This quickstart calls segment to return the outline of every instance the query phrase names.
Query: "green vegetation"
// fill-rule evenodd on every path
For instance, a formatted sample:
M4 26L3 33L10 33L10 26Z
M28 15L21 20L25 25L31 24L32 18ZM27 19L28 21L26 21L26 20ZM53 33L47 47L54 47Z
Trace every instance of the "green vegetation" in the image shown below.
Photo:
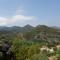
M0 28L0 45L5 41L7 40L9 43L10 44L12 45L11 50L11 51L15 53L16 57L17 60L48 60L51 56L52 58L52 59L59 60L60 58L60 48L58 48L55 46L60 45L60 29L56 29L51 27L43 26L45 25L40 26L40 25L36 27L33 27L28 25L24 27L14 27ZM43 50L40 49L43 48L44 45L44 48L47 48ZM0 60L1 58L1 54L2 54L0 51ZM53 52L51 52L52 50L51 49L53 48ZM54 56L55 58L52 57Z

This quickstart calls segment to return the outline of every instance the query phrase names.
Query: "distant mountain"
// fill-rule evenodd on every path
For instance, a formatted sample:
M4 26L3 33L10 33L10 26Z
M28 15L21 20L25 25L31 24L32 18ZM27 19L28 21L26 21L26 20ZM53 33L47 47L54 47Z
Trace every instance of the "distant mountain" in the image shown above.
M8 30L9 28L10 27L0 26L0 31L4 30Z
M30 29L28 28L32 29L31 28L33 29L33 26L29 25L26 25L22 28L25 28Z
M30 25L25 25L22 30L24 31L22 32L28 32L34 29L34 27Z
M50 27L43 25L39 25L35 27L34 27L30 25L27 25L23 27L16 26L10 27L0 26L0 37L1 35L6 37L7 37L7 36L11 38L12 38L17 35L19 35L19 37L22 36L24 38L28 40L36 40L37 42L37 40L41 41L39 40L46 41L50 41L48 42L53 41L55 42L60 41L60 29L52 27Z
M27 40L32 40L36 41L34 40L38 41L37 40L41 41L42 39L42 41L53 42L58 42L59 44L60 38L60 30L58 29L57 29L43 25L39 25L37 26L31 31L26 33L25 36Z
M23 27L15 26L10 27L0 26L0 31L12 31L15 32L13 31L18 32L27 32L33 29L34 27L30 25L27 25Z
M35 31L35 32L38 31L46 31L46 32L50 31L50 30L54 32L54 31L57 32L55 31L60 31L60 28L56 27L50 27L43 25L39 25L35 27L34 27L30 25L26 25L23 27L16 26L8 27L4 26L0 26L0 31L11 31L20 32L24 32Z
M60 30L60 27L54 26L51 28L58 29Z

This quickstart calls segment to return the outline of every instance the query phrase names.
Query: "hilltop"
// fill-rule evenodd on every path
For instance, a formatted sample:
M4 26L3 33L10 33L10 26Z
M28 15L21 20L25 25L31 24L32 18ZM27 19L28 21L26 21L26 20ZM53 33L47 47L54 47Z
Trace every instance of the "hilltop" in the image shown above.
M39 26L34 27L30 25L27 25L23 27L19 27L19 26L13 26L13 27L4 27L4 26L0 26L0 39L8 39L8 40L11 40L12 38L17 37L17 38L19 37L19 39L21 38L22 40L23 38L27 40L36 41L37 42L37 41L40 42L43 41L43 42L51 43L52 42L56 43L56 44L60 44L59 42L60 42L60 28L57 28L57 27L49 27L44 25L38 25ZM17 36L19 36L17 37Z

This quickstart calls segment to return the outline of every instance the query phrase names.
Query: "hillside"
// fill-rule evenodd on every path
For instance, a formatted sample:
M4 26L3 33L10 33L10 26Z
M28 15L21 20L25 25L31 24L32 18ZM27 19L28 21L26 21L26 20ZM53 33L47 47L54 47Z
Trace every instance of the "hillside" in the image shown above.
M0 36L4 36L2 37L7 38L7 36L11 38L10 39L14 36L16 37L17 35L21 36L22 33L23 38L25 38L27 40L38 40L36 41L40 40L39 41L41 40L51 42L51 41L54 42L59 42L60 40L60 29L54 27L50 27L43 25L39 25L35 27L28 25L27 25L23 27L16 26L10 27L5 27L1 26L0 29ZM9 39L9 38L8 37L8 39Z
M40 26L38 25L38 26L36 26L32 31L26 33L26 36L29 36L28 39L36 39L36 40L39 39L39 40L49 40L50 41L51 40L51 41L56 41L57 42L58 40L60 40L60 29L55 29L56 28L49 27L44 25L42 25ZM27 37L26 38L27 38Z
M52 60L55 60L56 58L60 59L60 29L59 28L44 26L46 25L39 25L35 27L28 25L27 25L23 27L16 26L10 27L0 27L0 47L4 42L8 41L8 44L11 44L9 45L13 47L10 48L12 52L13 52L16 59L17 60L32 60L30 59L35 60L36 58L36 60L40 59L38 60L48 60L51 56L53 58L55 55L55 59ZM1 56L1 52L0 54L0 60L1 58L2 57L4 56ZM57 45L59 48L59 49L56 47ZM9 59L8 56L7 58ZM58 57L57 55L58 53ZM9 53L10 55L10 52ZM11 58L11 55L10 56Z

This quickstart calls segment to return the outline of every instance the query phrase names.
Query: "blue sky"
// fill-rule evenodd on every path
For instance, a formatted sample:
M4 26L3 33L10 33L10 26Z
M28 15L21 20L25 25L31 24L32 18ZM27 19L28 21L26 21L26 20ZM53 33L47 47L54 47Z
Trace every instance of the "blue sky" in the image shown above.
M0 0L0 26L23 26L27 24L29 24L35 26L39 24L42 25L55 26L59 26L60 28L60 0Z

